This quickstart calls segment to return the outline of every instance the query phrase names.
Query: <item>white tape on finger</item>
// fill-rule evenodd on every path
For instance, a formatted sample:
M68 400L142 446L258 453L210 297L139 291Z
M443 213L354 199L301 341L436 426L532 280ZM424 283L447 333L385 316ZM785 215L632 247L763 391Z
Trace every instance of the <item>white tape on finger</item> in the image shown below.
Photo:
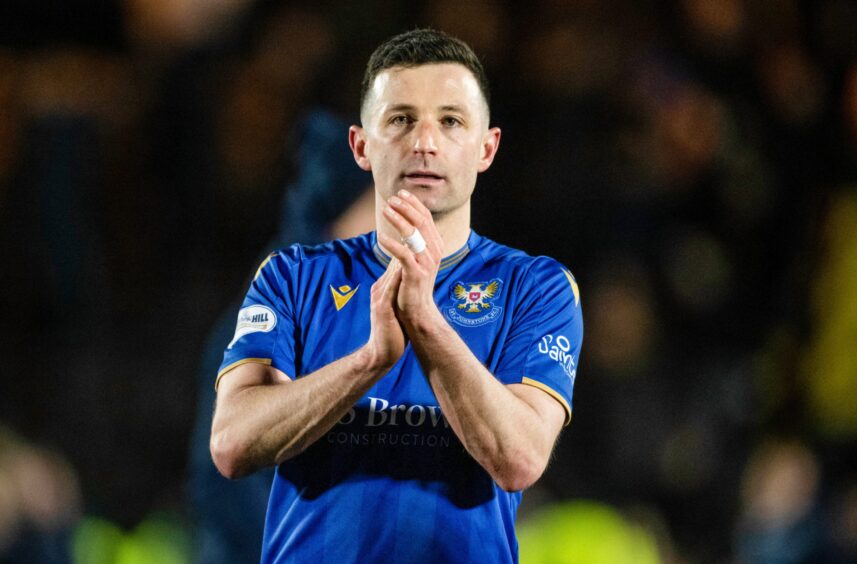
M409 247L413 253L417 254L423 252L426 248L426 242L419 230L415 228L414 232L410 236L401 238L402 243Z

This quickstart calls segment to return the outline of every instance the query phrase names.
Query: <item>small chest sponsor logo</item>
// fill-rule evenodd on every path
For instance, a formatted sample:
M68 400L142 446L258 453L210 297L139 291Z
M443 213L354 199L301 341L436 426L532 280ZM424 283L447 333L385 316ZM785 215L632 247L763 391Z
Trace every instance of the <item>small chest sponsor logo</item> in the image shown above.
M270 308L260 305L254 305L241 309L239 312L234 337L227 347L231 349L234 344L242 337L249 334L260 332L269 332L274 329L277 323L277 316Z

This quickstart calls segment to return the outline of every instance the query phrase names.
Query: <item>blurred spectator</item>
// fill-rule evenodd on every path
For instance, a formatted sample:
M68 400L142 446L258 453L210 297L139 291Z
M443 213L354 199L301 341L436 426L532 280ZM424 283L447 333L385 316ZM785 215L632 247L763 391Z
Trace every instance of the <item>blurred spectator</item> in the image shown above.
M824 75L803 50L794 45L782 45L768 50L759 60L759 73L763 82L762 86L770 100L770 106L778 118L793 127L802 127L815 124L822 114L827 93L827 87Z
M654 300L646 272L637 264L623 256L614 256L609 260L610 268L599 276L592 276L595 282L589 294L588 305L593 320L588 331L587 346L588 360L598 367L619 377L644 370L653 363L659 337L660 324L656 316Z
M508 14L509 7L498 0L474 0L464 3L453 0L443 0L436 2L431 2L426 5L426 19L430 25L465 41L474 51L489 69L500 62L500 58L507 55L510 22Z
M139 48L158 54L168 54L197 46L202 43L209 42L232 23L253 0L122 0L124 14L131 41Z
M854 353L854 345L857 341L857 220L857 195L850 189L846 189L831 200L823 221L820 244L817 249L816 272L811 283L810 318L813 333L806 343L800 366L800 371L806 391L810 419L823 438L852 445L857 439L857 410L854 405L854 399L857 395L857 357Z
M120 527L106 519L91 517L84 518L75 531L70 545L74 564L145 564L157 562L159 564L189 564L191 560L191 541L186 524L174 514L167 512L156 512L143 519L131 532L125 532Z
M837 491L838 497L834 504L834 508L832 528L833 532L834 553L838 562L844 563L857 561L857 483L852 482L845 487Z
M816 456L802 444L795 442L769 441L758 448L749 461L744 473L742 488L742 516L739 524L737 557L746 564L822 564L832 562L828 542L827 531L819 505L819 483L821 470Z
M746 0L682 0L680 3L687 23L686 32L690 41L701 48L707 55L721 58L734 57L742 52L747 27Z
M666 561L661 558L657 539L643 524L635 522L610 506L591 501L573 500L545 505L520 524L518 531L521 564L582 564L658 564Z
M57 453L40 446L26 442L0 425L0 561L14 563L38 562L48 564L70 562L69 545L70 533L82 514L82 500L76 475L65 459Z

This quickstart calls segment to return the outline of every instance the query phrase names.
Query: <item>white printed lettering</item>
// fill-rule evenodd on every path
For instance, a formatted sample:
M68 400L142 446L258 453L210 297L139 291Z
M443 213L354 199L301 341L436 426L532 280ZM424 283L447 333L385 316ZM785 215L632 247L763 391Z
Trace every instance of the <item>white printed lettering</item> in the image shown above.
M563 335L557 336L554 344L554 335L548 334L541 338L538 344L538 351L542 354L546 355L561 366L566 374L573 381L576 375L576 371L574 358L571 352L571 344L569 339Z
M356 416L356 410L352 407L340 420L338 423L343 425L347 425L351 423L355 420Z
M412 427L421 425L425 420L425 410L423 406L419 405L414 405L406 410L405 419L407 424ZM418 412L418 418L415 423L413 418L414 412Z
M367 426L372 427L384 424L388 417L388 414L383 412L389 405L388 401L381 398L370 397L370 408L368 416ZM377 407L381 405L380 409ZM376 421L376 414L378 418Z

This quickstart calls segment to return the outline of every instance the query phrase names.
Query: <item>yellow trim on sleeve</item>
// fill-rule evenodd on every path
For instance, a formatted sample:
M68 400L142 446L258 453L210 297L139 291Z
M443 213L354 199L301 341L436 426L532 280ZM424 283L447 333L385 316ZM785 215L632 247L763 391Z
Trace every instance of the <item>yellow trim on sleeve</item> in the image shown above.
M271 260L273 258L277 255L277 252L272 252L260 265L257 269L253 279L255 281L258 277L263 269Z
M218 374L214 386L216 392L221 378L228 372L241 365L249 363L257 363L270 366L272 363L272 359L268 358L246 358L235 362L225 367Z
M569 271L563 269L563 272L565 275L572 288L575 299L575 307L579 304L580 300L580 296L579 289L578 285L576 281Z
M542 390L555 399L562 405L566 413L566 418L564 426L568 426L572 417L572 411L570 406L561 394L549 386L539 381L524 376L521 383L535 387Z

